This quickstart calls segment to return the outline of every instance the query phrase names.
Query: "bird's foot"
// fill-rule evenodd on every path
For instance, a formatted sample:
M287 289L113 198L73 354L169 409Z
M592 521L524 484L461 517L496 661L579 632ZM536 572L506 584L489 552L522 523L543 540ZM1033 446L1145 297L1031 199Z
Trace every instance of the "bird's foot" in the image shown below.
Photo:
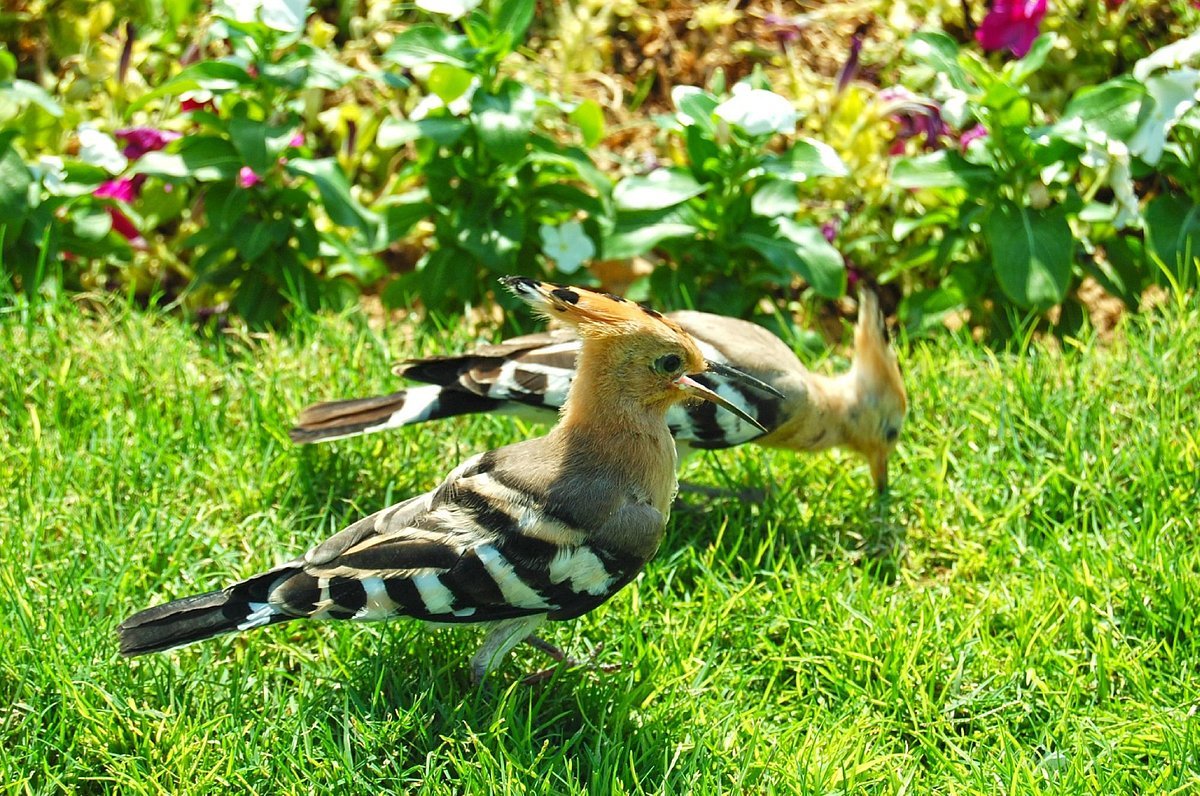
M580 659L570 656L560 648L534 635L530 635L525 639L526 643L550 656L558 665L533 672L521 680L523 684L529 686L546 681L560 668L564 665L568 668L584 668L605 673L615 673L622 668L621 664L598 664L595 660L603 649L603 642L598 643L586 659Z

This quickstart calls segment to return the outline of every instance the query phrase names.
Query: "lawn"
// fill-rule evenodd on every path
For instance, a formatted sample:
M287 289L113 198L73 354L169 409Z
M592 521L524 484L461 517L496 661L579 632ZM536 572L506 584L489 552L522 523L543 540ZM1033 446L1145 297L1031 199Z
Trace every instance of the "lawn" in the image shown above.
M1128 320L1111 341L1034 342L1012 353L993 352L949 335L900 346L912 409L894 468L890 504L872 503L865 466L839 454L804 458L750 448L700 455L686 464L683 479L710 486L768 488L763 503L684 495L658 556L639 580L591 616L555 627L553 641L622 667L615 675L564 669L542 686L521 685L521 674L546 664L536 651L520 649L481 690L471 687L466 660L479 638L474 630L427 630L405 619L378 625L294 623L130 661L117 657L114 626L137 608L227 584L297 553L355 517L430 487L458 459L539 431L503 418L468 418L314 448L296 449L285 432L307 401L392 390L391 361L472 343L466 331L426 333L399 323L380 328L355 315L306 319L285 335L205 338L183 321L108 305L86 310L65 306L10 312L0 319L0 715L0 786L8 792L376 792L381 788L429 793L801 793L1194 792L1200 785L1200 695L1199 377L1200 309L1173 307Z

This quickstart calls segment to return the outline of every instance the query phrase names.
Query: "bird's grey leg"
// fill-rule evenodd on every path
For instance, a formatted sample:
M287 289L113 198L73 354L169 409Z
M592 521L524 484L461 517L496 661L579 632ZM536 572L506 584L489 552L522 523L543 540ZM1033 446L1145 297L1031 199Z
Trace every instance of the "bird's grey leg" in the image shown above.
M621 664L596 664L596 658L603 649L603 642L597 644L587 659L582 660L569 656L560 648L533 634L524 639L525 643L547 654L560 666L564 664L570 668L583 667L608 673L616 672L621 668ZM558 667L549 667L533 673L523 678L522 683L526 685L532 685L545 681L555 672Z
M534 632L546 619L544 613L532 616L500 621L492 625L481 647L471 660L471 682L476 685L482 682L486 675L500 663L509 652Z

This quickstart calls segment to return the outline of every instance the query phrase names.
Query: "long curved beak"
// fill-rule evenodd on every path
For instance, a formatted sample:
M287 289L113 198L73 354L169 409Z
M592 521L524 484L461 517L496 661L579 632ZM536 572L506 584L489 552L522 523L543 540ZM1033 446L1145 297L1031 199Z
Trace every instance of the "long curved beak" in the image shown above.
M738 381L748 386L781 399L787 397L774 387L733 367L720 363L709 361L707 369L711 373Z
M741 408L716 393L685 374L677 379L675 383L681 390L690 395L713 403L729 411L736 416L757 428L765 433L769 430ZM732 371L742 376L739 371Z

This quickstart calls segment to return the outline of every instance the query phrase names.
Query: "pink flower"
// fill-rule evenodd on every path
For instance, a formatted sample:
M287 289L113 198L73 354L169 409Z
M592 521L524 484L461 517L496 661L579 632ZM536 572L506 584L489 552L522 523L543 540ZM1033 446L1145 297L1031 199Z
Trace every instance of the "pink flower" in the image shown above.
M289 141L288 147L297 148L304 146L305 140L303 132L296 132Z
M991 50L1008 49L1015 56L1022 57L1028 52L1033 41L1038 36L1040 24L1047 11L1047 0L994 0L993 4L976 32L975 37L984 49Z
M264 180L248 166L243 166L239 171L237 182L240 187L245 188L252 188Z
M112 229L129 241L132 247L139 250L144 250L148 248L147 242L129 218L116 207L110 206L106 208L112 220Z
M114 136L125 144L123 151L124 156L131 160L136 160L148 152L161 150L169 143L181 137L181 133L170 131L160 130L149 127L135 127L115 131Z
M962 151L966 152L971 142L987 137L988 133L987 129L981 124L980 123L962 133L959 138L959 144Z
M128 203L132 203L140 193L141 188L146 179L146 175L136 175L131 177L123 177L103 182L93 191L93 195L98 198L109 198Z
M200 110L213 110L215 107L215 102L211 93L203 90L186 92L180 95L180 112L185 113Z

